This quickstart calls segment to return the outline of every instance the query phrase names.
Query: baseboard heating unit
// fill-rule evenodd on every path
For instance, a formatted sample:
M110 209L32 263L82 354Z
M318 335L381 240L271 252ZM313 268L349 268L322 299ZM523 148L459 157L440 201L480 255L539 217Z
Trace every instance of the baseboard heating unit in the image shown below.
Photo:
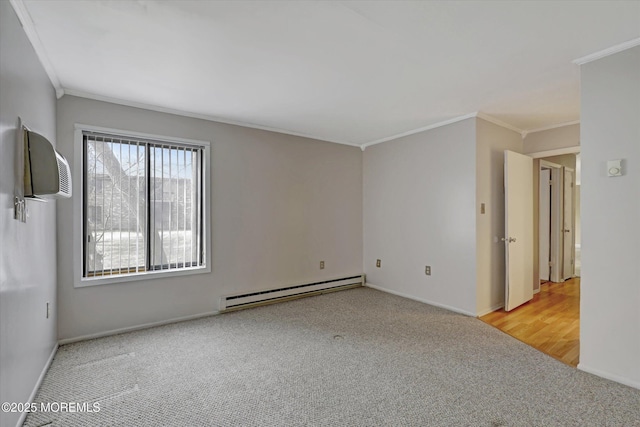
M225 296L220 298L220 312L225 312L284 301L303 297L316 295L363 286L364 282L364 276L360 275L329 280L290 286L274 289L249 292L241 294Z

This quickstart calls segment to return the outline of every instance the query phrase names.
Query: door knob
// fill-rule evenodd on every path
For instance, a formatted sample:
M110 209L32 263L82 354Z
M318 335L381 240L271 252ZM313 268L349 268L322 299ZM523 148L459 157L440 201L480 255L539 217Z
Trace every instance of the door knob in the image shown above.
M568 233L572 230L569 229L563 229L563 232Z
M501 241L510 243L512 242L516 242L516 238L509 237L508 239L506 238L501 238Z

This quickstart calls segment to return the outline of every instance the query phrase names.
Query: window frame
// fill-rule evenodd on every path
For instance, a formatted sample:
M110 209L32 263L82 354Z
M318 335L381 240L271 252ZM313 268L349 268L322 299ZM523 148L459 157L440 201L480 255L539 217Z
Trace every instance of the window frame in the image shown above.
M157 279L170 277L209 273L211 272L211 233L210 186L211 143L207 141L180 138L82 124L76 123L74 134L74 158L73 175L75 191L75 197L72 198L74 206L73 245L74 263L74 288ZM123 274L87 277L83 277L85 245L84 218L85 210L84 195L85 191L84 184L85 169L84 160L84 139L83 132L92 132L110 134L116 136L151 140L162 143L197 146L202 147L202 213L203 259L203 265L195 267L186 267L168 270L153 270Z

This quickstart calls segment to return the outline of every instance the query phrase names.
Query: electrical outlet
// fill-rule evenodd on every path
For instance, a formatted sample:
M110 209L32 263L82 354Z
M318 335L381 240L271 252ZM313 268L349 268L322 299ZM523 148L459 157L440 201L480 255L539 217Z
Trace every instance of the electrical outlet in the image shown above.
M431 266L426 266L425 269L425 274L430 276L431 274Z
M324 269L325 267L325 263L324 261L320 261L320 269Z
M381 266L381 260L379 259L377 259L376 263L376 267L380 268Z

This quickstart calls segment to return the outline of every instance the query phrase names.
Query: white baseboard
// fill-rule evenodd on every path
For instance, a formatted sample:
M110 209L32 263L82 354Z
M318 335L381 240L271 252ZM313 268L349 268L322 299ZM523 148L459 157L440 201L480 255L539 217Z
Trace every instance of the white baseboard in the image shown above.
M365 283L365 286L374 289L413 300L434 306L471 317L476 317L476 314L463 310L443 304L420 298L392 290L368 283Z
M577 367L578 369L591 374L610 380L638 389L640 389L640 382L630 380L626 378L613 374L597 369L586 366L582 363L579 363Z
M63 345L87 340L120 334L134 331L144 329L175 323L192 320L219 314L219 311L211 311L213 312L200 313L198 314L181 317L155 322L147 323L130 327L121 328L107 331L70 338L60 339L58 342L59 345Z
M500 303L500 304L495 305L485 310L478 312L477 317L481 317L485 315L493 312L503 308L504 307L504 303Z
M28 399L28 403L33 403L33 402L45 376L49 369L59 346L56 342L53 348L51 353L41 372ZM21 427L26 419L28 412L24 411L21 415L18 420L16 427Z

